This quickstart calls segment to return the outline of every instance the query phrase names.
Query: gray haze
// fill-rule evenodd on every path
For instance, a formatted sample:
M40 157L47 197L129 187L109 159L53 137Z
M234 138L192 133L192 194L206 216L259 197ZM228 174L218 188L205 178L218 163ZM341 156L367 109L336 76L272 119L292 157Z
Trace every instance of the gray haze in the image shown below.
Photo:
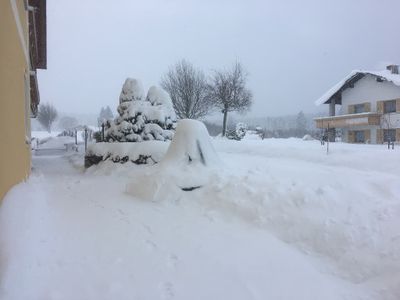
M202 0L196 1L174 0L113 0L47 0L48 42L48 69L40 72L39 76L42 102L51 102L62 112L99 113L101 106L108 105L115 110L123 81L128 76L141 79L147 89L150 85L159 83L160 77L171 65L183 57L205 71L228 66L236 60L241 61L249 73L249 86L254 93L254 106L249 116L272 116L296 113L301 110L308 112L322 111L314 106L314 101L329 88L353 69L381 69L388 63L400 63L400 40L399 36L400 0L340 0L266 1Z

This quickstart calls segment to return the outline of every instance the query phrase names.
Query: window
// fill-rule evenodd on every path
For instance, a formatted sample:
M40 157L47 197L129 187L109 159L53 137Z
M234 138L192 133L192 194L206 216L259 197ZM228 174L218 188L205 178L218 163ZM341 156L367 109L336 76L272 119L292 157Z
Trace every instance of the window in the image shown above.
M396 130L394 129L384 129L383 133L384 141L384 142L388 142L388 141L392 142L396 141Z
M365 111L364 107L365 109L365 105L363 104L356 104L358 105L354 105L354 113L362 113Z
M384 104L384 113L387 113L396 112L396 100L391 100L389 101L385 101Z
M365 136L364 131L360 130L361 131L356 131L354 132L355 136L355 142L358 143L364 143L365 141Z

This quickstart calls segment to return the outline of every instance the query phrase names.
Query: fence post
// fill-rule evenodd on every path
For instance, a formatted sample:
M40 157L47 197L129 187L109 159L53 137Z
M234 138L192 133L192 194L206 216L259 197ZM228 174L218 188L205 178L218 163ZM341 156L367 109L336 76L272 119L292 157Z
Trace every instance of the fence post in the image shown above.
M330 127L328 122L327 131L328 129L327 134L327 156L329 153L329 148L330 134Z
M85 127L84 131L85 137L85 152L86 154L87 146L88 132L88 130L86 126Z

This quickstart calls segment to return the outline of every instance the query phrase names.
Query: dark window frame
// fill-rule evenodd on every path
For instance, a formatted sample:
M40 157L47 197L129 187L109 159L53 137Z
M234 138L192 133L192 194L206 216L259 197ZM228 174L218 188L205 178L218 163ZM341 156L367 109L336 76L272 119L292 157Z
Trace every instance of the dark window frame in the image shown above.
M365 112L365 105L363 104L357 104L355 105L354 106L354 113L357 114L357 113L361 113Z
M389 113L396 112L396 100L387 100L389 101L384 101L384 113Z
M383 132L383 140L384 142L388 142L388 141L390 137L390 142L395 142L396 140L396 129L384 129Z
M355 130L354 133L354 139L355 143L365 143L365 131L363 130Z

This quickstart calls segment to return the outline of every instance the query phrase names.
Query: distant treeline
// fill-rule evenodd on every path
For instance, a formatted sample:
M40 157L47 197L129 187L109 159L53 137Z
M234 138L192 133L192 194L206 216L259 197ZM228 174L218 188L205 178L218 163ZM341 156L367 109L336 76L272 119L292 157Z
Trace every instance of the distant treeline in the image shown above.
M316 128L315 125L314 118L321 115L319 114L305 114L300 111L297 115L291 115L274 117L256 118L243 118L231 119L228 123L228 128L233 129L238 122L246 123L248 130L260 131L263 132L265 138L277 138L302 137L307 134L309 134L315 138L319 138L321 134L321 130ZM211 136L215 136L221 133L222 127L212 122L204 121L205 124Z

